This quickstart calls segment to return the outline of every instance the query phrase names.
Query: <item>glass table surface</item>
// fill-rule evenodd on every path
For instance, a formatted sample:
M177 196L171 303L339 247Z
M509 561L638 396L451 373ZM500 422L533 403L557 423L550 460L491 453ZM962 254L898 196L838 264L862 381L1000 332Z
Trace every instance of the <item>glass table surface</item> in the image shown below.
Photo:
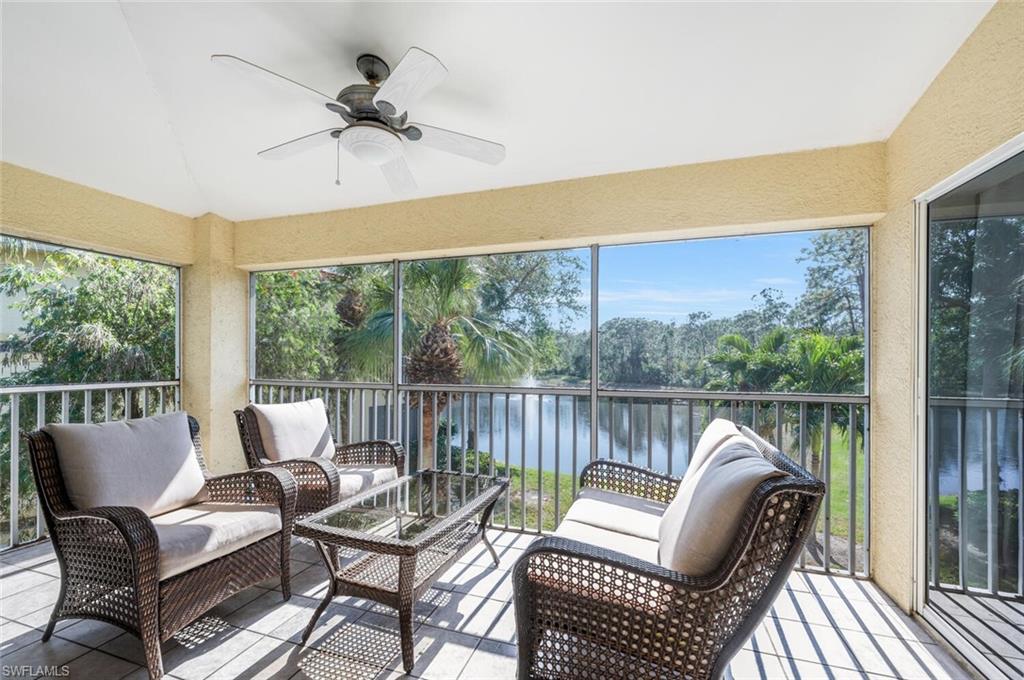
M381 487L377 492L368 492L349 501L344 501L300 522L312 529L340 529L403 542L413 540L461 509L486 496L497 496L505 486L507 479L489 476L439 471L423 471ZM488 503L483 503L479 505L481 512Z

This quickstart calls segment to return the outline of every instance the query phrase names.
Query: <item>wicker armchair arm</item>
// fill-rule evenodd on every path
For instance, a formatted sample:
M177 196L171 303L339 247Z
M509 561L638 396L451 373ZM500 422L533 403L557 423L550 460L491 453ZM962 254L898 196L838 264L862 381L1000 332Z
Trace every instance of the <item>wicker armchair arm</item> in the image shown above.
M334 463L338 465L355 465L364 464L395 465L401 475L404 471L405 459L405 453L402 445L399 441L377 440L369 440L367 441L338 446L334 458Z
M103 506L88 509L53 514L54 541L65 564L65 578L69 577L76 582L94 579L119 581L129 577L140 598L153 598L155 602L159 570L159 541L153 522L142 509L131 506Z
M155 561L158 551L158 539L153 522L142 509L132 506L104 506L62 513L54 513L54 519L58 532L58 540L65 538L67 532L90 533L90 527L100 534L110 534L112 529L120 537L127 549L139 558L145 558L150 552Z
M287 526L289 533L294 516L297 487L294 477L286 470L274 467L226 474L206 478L206 485L211 502L266 504L276 505L280 508L283 525Z
M598 459L586 465L580 474L579 485L581 489L589 487L640 497L664 503L670 503L678 491L681 479L627 463L605 459Z
M282 468L291 474L300 486L301 481L307 479L314 479L332 488L337 487L339 483L339 477L337 468L328 458L306 457L273 462L269 462L263 469Z

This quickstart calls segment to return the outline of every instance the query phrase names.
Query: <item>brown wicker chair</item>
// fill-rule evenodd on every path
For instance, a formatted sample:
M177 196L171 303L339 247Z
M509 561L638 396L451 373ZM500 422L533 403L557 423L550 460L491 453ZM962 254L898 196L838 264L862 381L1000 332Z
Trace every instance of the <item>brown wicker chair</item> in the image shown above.
M63 481L54 440L43 430L25 434L41 507L61 571L61 591L42 639L50 639L57 621L72 618L90 618L113 624L141 638L150 677L159 678L163 673L160 644L229 596L270 578L280 577L284 600L290 599L290 536L294 518L296 486L293 477L285 470L271 469L212 476L203 461L198 422L189 415L188 422L210 502L277 505L281 510L281 531L231 553L164 580L159 580L160 559L158 536L152 520L142 509L126 505L76 509L71 503Z
M273 461L268 458L264 449L255 412L251 406L234 412L246 461L251 470L281 468L289 471L295 478L298 485L298 494L296 504L296 516L303 517L323 509L340 501L340 489L339 468L348 465L395 465L399 476L404 475L405 453L400 441L374 440L338 446L332 459L320 458L298 458L281 461Z
M764 457L787 475L760 482L749 501L737 539L721 565L711 574L695 578L634 557L566 538L546 537L533 543L515 565L513 578L519 652L518 679L537 678L645 678L649 679L678 678L694 679L722 677L730 661L759 624L784 585L814 524L824 490L824 484L763 440L751 437ZM621 462L599 459L583 468L579 487L594 487L667 503L673 499L681 480Z

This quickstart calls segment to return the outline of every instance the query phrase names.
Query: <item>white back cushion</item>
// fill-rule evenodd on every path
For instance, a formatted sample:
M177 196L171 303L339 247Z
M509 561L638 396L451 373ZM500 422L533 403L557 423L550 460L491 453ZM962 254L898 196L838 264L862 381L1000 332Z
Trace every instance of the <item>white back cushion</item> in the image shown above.
M692 474L684 479L676 496L667 509L659 527L659 562L662 566L692 576L702 576L714 571L725 557L735 540L752 492L763 480L785 475L762 456L746 438L733 438L719 448Z
M71 502L79 509L107 506L136 506L152 517L206 499L204 475L196 457L185 412L175 412L147 418L98 424L49 424L43 429L53 438L63 479Z
M265 451L269 460L276 461L307 457L333 456L335 447L327 417L324 403L320 398L310 400L280 404L252 404L259 427L259 434Z
M714 452L730 438L740 436L741 433L734 423L728 419L716 418L707 426L698 440L690 459L686 474L690 475L690 471L696 471Z

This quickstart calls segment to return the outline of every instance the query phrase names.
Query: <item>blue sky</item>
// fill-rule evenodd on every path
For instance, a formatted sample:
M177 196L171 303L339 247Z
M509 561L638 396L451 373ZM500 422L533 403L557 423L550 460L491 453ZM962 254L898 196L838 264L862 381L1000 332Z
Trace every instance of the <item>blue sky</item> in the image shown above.
M641 317L667 322L684 320L689 313L708 311L714 317L731 316L752 306L752 297L765 288L780 289L788 302L793 303L805 290L806 263L796 262L802 248L806 247L817 231L708 239L635 245L602 247L600 252L599 323L618 317ZM575 324L578 329L585 329L589 321L585 318ZM585 262L589 259L587 251L578 251Z

